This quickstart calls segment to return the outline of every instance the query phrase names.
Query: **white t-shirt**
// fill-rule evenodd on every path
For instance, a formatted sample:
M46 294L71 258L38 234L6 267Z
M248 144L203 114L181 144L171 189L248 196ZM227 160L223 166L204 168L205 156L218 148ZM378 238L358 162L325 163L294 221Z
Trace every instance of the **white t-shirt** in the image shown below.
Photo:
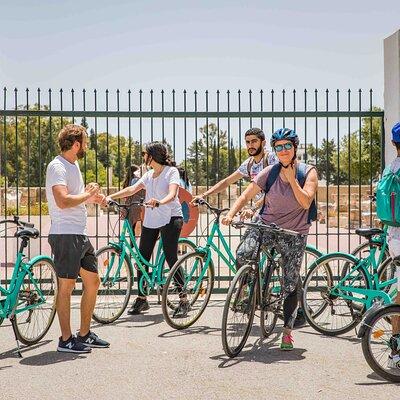
M160 200L167 196L169 192L169 184L180 184L180 177L178 169L174 167L165 166L159 176L153 179L154 170L147 171L138 182L142 183L145 187L146 192L145 197L145 202L153 198ZM169 223L172 217L176 216L181 217L183 216L181 206L177 195L174 200L166 204L153 208L146 208L143 226L149 228L159 228Z
M249 157L241 164L237 170L242 176L248 178L252 181L258 174L258 173L262 171L264 167L264 156L258 163L254 162L253 162L250 169L250 174L249 176L248 165L249 163L252 159L252 157ZM268 152L267 161L268 161L268 165L272 165L277 164L278 160L276 156L273 152Z
M250 168L250 176L249 173L248 165L252 159L252 157L249 157L241 164L237 170L242 176L248 178L253 181L256 176L264 169L264 157L257 163L253 162ZM269 165L273 165L279 162L277 156L272 152L268 152L267 160ZM264 192L260 192L255 196L254 201L258 202L257 201L262 198Z
M69 194L76 195L84 193L84 184L78 162L71 163L59 155L52 160L48 165L46 173L46 191L51 221L51 225L49 234L72 234L87 235L86 227L87 223L87 214L86 207L83 203L75 207L63 209L59 208L56 203L53 194L52 187L56 185L62 185L66 186Z

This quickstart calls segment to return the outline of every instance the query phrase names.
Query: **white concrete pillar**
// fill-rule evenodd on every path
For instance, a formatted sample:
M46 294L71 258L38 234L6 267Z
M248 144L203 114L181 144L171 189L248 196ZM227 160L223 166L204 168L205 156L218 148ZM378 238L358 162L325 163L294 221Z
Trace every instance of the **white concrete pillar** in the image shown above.
M391 142L391 130L394 124L400 121L400 30L399 30L384 40L384 101L385 123L385 165L387 165L396 157L395 149Z

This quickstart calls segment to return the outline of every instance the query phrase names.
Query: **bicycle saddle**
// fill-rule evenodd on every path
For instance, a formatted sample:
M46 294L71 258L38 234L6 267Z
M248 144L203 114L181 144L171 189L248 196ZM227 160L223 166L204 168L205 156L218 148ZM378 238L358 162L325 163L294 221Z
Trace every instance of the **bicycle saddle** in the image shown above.
M382 234L383 232L383 230L378 228L359 228L355 230L355 233L359 235L360 236L368 238L369 237L376 235Z
M39 237L39 233L38 229L34 228L25 228L17 231L14 236L20 238L20 237L33 238L37 238Z

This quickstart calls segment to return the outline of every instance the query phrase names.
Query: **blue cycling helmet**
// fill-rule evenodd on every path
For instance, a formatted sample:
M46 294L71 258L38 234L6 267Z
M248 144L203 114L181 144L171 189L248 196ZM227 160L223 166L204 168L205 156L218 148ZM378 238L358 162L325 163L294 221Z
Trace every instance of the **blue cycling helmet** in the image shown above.
M400 143L400 122L399 122L395 124L392 129L392 141L396 143Z
M270 142L272 148L274 148L276 142L282 140L288 140L292 142L295 147L298 147L299 143L299 139L297 134L294 130L287 128L281 128L277 130L276 130L271 137Z

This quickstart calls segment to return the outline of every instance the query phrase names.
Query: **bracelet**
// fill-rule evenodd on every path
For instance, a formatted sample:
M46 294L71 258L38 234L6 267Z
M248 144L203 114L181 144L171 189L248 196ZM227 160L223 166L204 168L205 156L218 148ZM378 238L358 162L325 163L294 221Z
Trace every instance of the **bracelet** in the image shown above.
M155 207L159 207L160 205L160 201L156 201L155 206Z

